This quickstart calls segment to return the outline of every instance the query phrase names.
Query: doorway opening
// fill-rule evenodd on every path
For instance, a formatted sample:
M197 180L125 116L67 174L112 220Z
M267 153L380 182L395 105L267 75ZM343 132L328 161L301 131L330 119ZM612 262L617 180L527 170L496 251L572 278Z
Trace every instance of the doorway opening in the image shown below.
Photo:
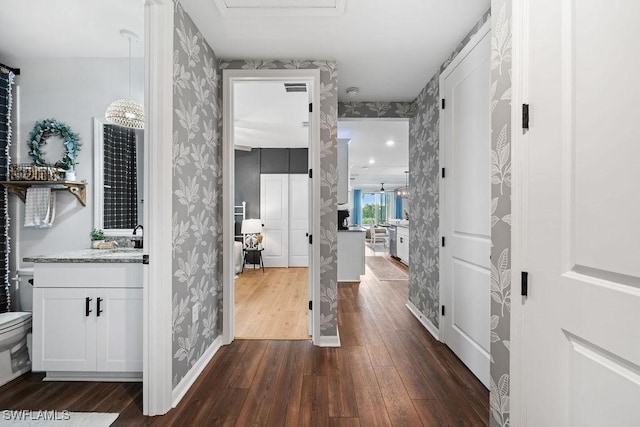
M319 164L319 114L313 111L313 104L319 105L319 71L308 70L224 70L224 100L225 113L224 134L225 164L224 170L225 262L224 334L229 343L234 339L271 339L308 340L314 338L314 325L320 323L312 311L314 298L319 291L319 253L310 240L319 224L319 179L313 179L311 171L315 163Z

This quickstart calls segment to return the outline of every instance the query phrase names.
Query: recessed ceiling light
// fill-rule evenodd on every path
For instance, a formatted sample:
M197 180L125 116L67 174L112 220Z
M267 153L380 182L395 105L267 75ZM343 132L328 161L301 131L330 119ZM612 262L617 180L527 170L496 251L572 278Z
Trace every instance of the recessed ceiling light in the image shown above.
M388 140L386 143L387 146L392 146L396 143L392 140Z
M369 160L369 164L374 164L375 162L375 161L373 158Z

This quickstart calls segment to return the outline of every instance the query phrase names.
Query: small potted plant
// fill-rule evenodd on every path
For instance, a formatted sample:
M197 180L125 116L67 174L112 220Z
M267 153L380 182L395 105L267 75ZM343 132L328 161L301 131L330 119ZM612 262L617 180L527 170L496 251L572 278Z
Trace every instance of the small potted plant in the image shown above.
M92 248L97 249L99 244L105 241L105 238L103 230L99 229L93 229L90 234L91 239L92 243Z

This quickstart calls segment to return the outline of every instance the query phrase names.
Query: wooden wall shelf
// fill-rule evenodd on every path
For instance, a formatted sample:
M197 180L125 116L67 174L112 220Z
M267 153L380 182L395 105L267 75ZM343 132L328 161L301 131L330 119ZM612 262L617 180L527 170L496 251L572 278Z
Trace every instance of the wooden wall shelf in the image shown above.
M28 188L33 187L50 187L52 191L68 191L76 197L83 206L86 206L86 186L87 182L84 179L82 182L68 181L0 181L0 183L6 187L10 193L14 194L20 198L24 202L26 202L26 193Z

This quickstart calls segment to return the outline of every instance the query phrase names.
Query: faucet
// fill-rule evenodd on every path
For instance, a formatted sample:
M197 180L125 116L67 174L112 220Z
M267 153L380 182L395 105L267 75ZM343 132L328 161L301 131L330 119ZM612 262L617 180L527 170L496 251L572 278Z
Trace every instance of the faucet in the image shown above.
M143 248L143 226L141 225L137 225L133 230L133 236L131 240L134 244L134 248L138 248L139 249ZM140 229L141 233L140 237L138 239L137 234L137 230Z

